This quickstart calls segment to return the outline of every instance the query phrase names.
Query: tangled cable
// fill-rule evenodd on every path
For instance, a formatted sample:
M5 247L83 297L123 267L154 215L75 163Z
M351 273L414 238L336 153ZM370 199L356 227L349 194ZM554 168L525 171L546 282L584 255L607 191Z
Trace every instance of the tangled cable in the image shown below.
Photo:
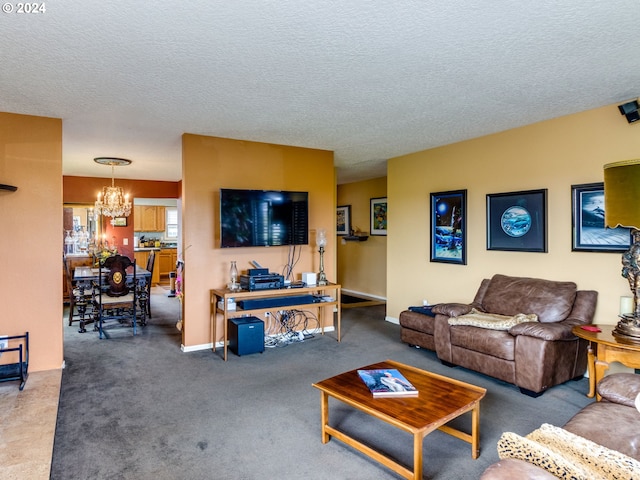
M321 329L320 324L316 315L309 311L299 310L282 310L277 313L273 313L266 318L271 319L265 327L265 347L270 348L286 346L291 343L300 342L313 337Z

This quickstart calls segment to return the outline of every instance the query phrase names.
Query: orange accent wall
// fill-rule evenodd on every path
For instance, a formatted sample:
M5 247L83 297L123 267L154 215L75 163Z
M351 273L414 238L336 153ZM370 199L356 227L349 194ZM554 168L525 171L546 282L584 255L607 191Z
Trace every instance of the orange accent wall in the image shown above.
M29 372L61 368L63 359L62 253L63 249L62 194L62 123L60 119L38 117L0 112L0 183L18 186L17 192L0 192L0 218L2 222L0 245L2 264L0 279L0 297L2 301L2 313L0 317L0 335L30 334Z
M299 279L302 272L317 272L319 259L314 239L317 228L326 228L328 242L325 255L325 271L329 280L336 283L335 202L336 194L333 152L295 147L186 134L183 137L182 218L184 258L185 262L184 285L185 298L184 303L183 347L193 347L211 344L210 289L224 287L229 281L230 261L235 260L241 273L250 268L249 260L255 260L271 271L281 273L287 261L288 247L219 248L218 216L220 188L241 188L309 191L309 211L310 245L302 246L294 272L295 279ZM222 321L219 317L217 332L222 332ZM330 326L333 318L324 318L325 324Z
M110 178L63 176L63 203L74 203L93 204L97 197L98 193L102 191L103 186L110 185ZM125 193L129 194L129 198L179 198L182 182L153 181L121 179L115 179L115 185L122 187ZM119 253L133 258L133 239L134 235L133 212L128 218L127 227L113 227L108 220L101 225L100 230L111 245L113 236L117 243ZM124 245L124 238L128 239L128 245Z

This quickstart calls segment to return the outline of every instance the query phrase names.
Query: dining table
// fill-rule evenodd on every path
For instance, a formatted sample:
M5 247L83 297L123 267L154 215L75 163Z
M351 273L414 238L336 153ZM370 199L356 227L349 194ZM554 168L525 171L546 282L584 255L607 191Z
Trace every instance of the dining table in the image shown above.
M86 266L79 266L74 269L73 278L74 282L87 282L97 280L100 269L96 267ZM135 265L135 272L136 278L144 278L146 282L150 280L152 273L144 268L137 265ZM133 266L131 266L126 269L127 274L127 278L133 278ZM108 269L102 268L102 274L105 275L108 273Z
M109 269L89 266L79 266L74 269L73 276L73 280L78 290L80 297L84 297L85 291L91 291L92 285L99 280L99 275L102 274L104 279L109 272ZM134 275L134 267L135 271L136 282L143 291L151 280L152 272L136 264L130 266L126 269L127 279L133 279ZM78 302L81 317L79 333L86 333L86 323L85 318L86 302ZM141 304L141 308L145 309L146 298L145 300L140 300ZM144 317L142 324L145 324ZM134 335L136 329L134 325Z

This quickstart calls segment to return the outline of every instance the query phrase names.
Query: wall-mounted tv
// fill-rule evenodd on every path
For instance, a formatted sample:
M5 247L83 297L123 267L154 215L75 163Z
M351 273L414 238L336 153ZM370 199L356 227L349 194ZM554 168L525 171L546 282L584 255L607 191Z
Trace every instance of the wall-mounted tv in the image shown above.
M235 247L301 245L308 244L308 192L261 190L220 189L220 236L222 248Z

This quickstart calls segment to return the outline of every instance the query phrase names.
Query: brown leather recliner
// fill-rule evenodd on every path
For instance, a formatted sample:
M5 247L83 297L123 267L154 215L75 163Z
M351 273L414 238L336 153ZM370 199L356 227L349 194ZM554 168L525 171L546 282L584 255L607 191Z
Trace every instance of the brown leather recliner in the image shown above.
M586 370L587 354L587 342L572 334L572 326L592 323L597 301L597 291L577 290L576 283L554 281L524 277L512 277L498 274L489 279L483 280L473 302L469 304L437 304L432 309L435 317L403 312L400 319L403 341L426 348L434 347L439 359L447 365L458 365L516 385L522 392L532 396L539 396L548 388L574 378L580 378ZM449 325L449 318L469 313L472 308L488 313L503 315L536 314L539 321L522 323L513 326L508 330L495 330L473 326ZM406 339L422 341L417 344Z

